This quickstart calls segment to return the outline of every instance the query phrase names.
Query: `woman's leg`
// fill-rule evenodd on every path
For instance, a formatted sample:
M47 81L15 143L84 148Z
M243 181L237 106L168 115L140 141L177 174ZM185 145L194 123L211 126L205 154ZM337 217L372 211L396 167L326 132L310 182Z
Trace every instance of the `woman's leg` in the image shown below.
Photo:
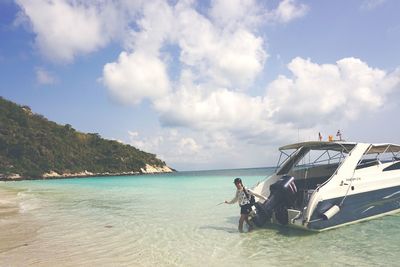
M253 230L253 226L252 225L249 221L248 219L248 215L245 215L245 219L244 219L246 222L248 226L248 231L249 231Z
M241 216L239 220L239 224L238 228L239 232L241 232L242 234L243 230L243 222L244 222L246 218L244 218L248 216L244 214L241 214Z

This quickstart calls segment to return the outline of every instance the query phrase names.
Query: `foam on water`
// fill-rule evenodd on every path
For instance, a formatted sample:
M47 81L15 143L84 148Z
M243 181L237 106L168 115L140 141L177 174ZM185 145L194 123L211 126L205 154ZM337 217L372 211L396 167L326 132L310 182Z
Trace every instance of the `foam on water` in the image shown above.
M372 221L317 234L279 227L257 230L251 233L241 234L237 232L239 209L237 205L215 205L226 199L231 199L235 191L232 181L234 177L240 176L248 187L253 185L271 173L272 169L250 169L200 172L185 172L173 174L125 177L117 177L36 181L27 181L3 185L21 191L20 195L25 216L32 215L39 226L35 231L35 238L25 245L0 253L0 261L10 265L69 266L83 265L120 266L221 266L263 265L274 266L290 265L294 266L371 265L395 265L400 259L397 253L400 234L399 228L400 216L389 216Z
M33 210L41 208L41 206L40 199L34 196L34 194L21 191L22 192L18 192L17 197L19 209L19 212L22 213L33 211Z

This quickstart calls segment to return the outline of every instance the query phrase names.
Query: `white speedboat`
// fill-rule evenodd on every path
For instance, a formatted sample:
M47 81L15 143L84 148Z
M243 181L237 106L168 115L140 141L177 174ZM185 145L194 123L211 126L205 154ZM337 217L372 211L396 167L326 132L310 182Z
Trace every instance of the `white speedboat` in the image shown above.
M373 144L336 141L330 142L315 142L311 141L288 145L280 148L281 153L276 172L253 188L256 192L269 197L267 201L256 203L255 214L252 219L257 226L264 226L267 222L299 227L308 230L321 231L382 216L400 211L400 145L392 144Z

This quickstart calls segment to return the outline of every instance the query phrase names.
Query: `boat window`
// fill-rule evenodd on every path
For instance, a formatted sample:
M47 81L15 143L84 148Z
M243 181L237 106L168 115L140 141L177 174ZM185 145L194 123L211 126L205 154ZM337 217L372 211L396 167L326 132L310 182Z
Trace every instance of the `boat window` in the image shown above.
M310 150L296 165L293 170L297 170L306 169L312 167L320 166L335 165L337 166L345 157L346 155L345 153L341 151L323 150Z
M381 164L380 163L380 161L376 159L365 159L361 161L356 167L356 169L360 169L369 167L377 165Z
M396 170L400 169L400 162L396 162L398 163L395 163L383 169L383 171L387 171Z
M322 149L312 149L303 147L297 151L283 167L279 170L278 175L287 174L292 176L297 179L315 178L321 179L324 181L332 175L347 155L347 153L343 151L332 150Z
M391 145L388 145L384 146L370 146L370 147L364 154L358 164L356 168L357 169L365 168L368 167L376 165L382 163L392 162L396 160L396 155L392 152Z
M291 156L297 151L293 149L294 150L283 150L279 152L281 152L279 157L278 162L276 166L277 169L281 167L284 163L286 163L287 160L291 158Z
M287 174L293 167L295 165L299 162L310 149L309 148L301 147L293 152L281 165L281 166L278 172L278 175Z

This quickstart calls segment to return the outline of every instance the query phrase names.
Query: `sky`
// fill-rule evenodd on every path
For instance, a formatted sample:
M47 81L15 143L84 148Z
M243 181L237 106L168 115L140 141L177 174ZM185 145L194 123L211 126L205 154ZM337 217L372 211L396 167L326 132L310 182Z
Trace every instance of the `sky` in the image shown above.
M400 112L400 3L396 0L313 1L291 0L211 0L207 1L173 0L168 1L158 0L0 0L0 96L20 104L30 106L33 111L61 124L70 124L78 131L100 134L104 138L117 140L155 154L176 170L193 170L260 167L276 165L279 146L300 141L317 140L319 131L325 140L339 130L347 141L381 143L400 143L400 128L397 117Z

